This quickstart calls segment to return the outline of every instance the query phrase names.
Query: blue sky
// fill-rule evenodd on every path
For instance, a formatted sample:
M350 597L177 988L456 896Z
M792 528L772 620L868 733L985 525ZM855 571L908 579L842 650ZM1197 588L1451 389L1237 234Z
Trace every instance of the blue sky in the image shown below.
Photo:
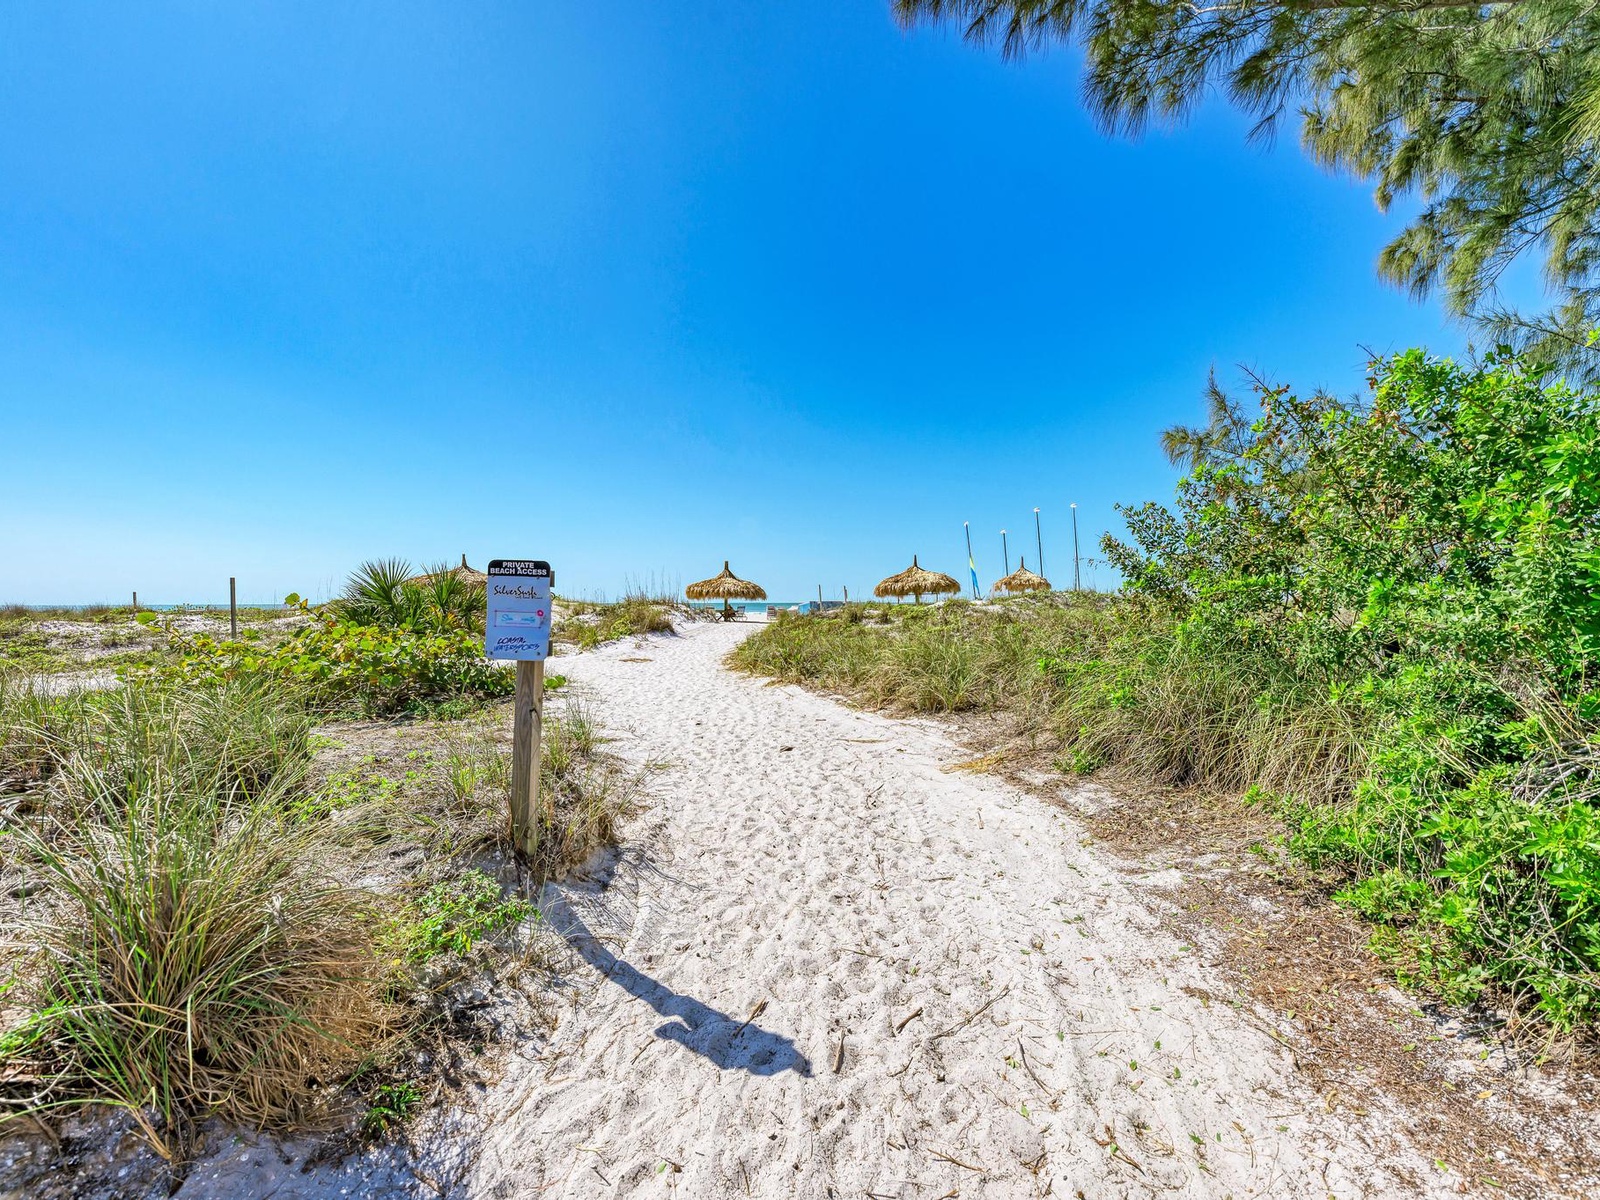
M716 572L724 557L779 598L859 593L911 560L962 575L962 521L970 521L985 583L1001 573L999 529L1020 530L1032 566L1032 507L1042 508L1047 572L1069 577L1068 503L1077 502L1085 554L1122 503L1168 496L1174 478L1156 446L1161 427L1199 418L1207 369L1237 383L1242 363L1304 388L1357 389L1366 354L1420 343L1458 353L1464 338L1440 313L1377 282L1372 264L1402 218L1378 214L1365 187L1311 166L1291 135L1266 150L1245 143L1247 121L1218 104L1185 128L1132 141L1102 137L1084 114L1070 53L1010 65L942 30L901 31L882 0L792 5L692 2L385 4L9 4L0 18L0 424L5 466L0 602L221 601L231 574L250 601L327 590L363 557L544 556L567 593L615 594L631 580L683 583Z

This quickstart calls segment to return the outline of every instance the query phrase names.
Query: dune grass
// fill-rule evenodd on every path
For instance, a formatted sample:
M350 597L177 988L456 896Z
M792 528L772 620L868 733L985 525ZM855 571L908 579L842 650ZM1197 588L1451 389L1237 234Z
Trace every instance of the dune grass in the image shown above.
M508 860L509 751L503 722L480 710L469 721L440 723L455 748L392 782L338 772L320 783L311 768L316 745L337 742L311 733L320 708L306 687L268 674L190 681L155 676L108 691L47 695L25 681L0 677L0 880L8 899L0 1052L0 1119L104 1104L127 1111L155 1149L181 1171L206 1120L288 1132L339 1114L351 1104L350 1080L385 1078L383 1066L434 1010L408 1008L394 998L417 990L405 974L420 957L395 946L450 947L481 938L528 913L514 898L489 896L468 863ZM636 805L635 780L604 752L585 710L575 705L545 723L541 857L533 875L555 878L616 838L618 821ZM378 890L354 888L339 878L406 837L425 849L415 886L403 877ZM469 879L476 890L458 895L452 879Z
M132 1113L158 1153L178 1163L188 1156L198 1122L213 1115L246 1127L290 1128L315 1120L332 1084L382 1050L399 1025L383 994L388 970L376 951L369 899L318 876L313 847L280 817L270 789L244 808L198 781L168 782L158 779L131 785L123 779L90 780L82 814L98 821L91 835L53 821L21 829L15 841L53 902L29 924L41 948L28 983L34 1015L2 1047L38 1063L38 1090L23 1102L33 1112L82 1103L111 1104Z
M382 995L386 968L376 950L369 899L329 880L319 870L316 848L289 816L304 781L310 721L291 692L236 682L194 691L152 685L52 698L11 682L0 688L0 745L6 748L8 788L28 786L6 827L5 873L28 902L18 916L25 935L10 957L12 1000L23 999L30 1015L0 1036L0 1057L12 1066L8 1111L40 1113L83 1104L109 1104L129 1111L159 1153L177 1163L188 1155L198 1123L213 1115L245 1125L287 1128L311 1120L333 1084L366 1056L379 1052L395 1023Z
M587 708L576 696L568 699L559 713L547 714L542 727L537 857L525 865L535 879L558 879L618 840L620 823L638 810L642 802L638 776L607 751ZM512 760L510 744L500 737L486 736L481 724L449 738L431 766L437 781L433 790L444 805L436 818L463 853L487 844L510 845L509 807ZM503 723L494 717L497 732L504 733Z
M560 598L557 603L563 616L553 631L554 641L572 646L581 651L624 638L673 632L675 620L701 620L700 610L692 609L682 601L659 591L631 590L615 601L595 601Z

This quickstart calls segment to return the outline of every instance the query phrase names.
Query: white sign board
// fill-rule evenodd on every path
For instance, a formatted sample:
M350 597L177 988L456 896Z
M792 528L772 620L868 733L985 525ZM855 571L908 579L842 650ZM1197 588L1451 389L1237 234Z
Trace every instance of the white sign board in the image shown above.
M549 564L541 560L492 560L487 567L486 654L491 659L530 661L544 661L549 655L551 631L551 595L553 573Z

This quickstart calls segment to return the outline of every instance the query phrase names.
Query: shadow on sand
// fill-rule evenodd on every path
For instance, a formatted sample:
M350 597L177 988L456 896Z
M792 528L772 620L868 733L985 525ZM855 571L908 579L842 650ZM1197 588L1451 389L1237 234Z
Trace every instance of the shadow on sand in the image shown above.
M544 911L546 920L590 966L670 1020L654 1031L658 1037L674 1041L725 1070L741 1070L767 1077L790 1069L807 1078L813 1073L809 1061L788 1038L724 1013L690 997L680 995L613 954L563 898L556 900L547 892Z

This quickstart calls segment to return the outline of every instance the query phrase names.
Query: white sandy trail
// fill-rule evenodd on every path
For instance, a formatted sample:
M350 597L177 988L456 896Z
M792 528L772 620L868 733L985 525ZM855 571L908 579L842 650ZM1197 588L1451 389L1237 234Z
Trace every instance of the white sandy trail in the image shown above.
M941 770L964 756L932 723L892 720L728 672L721 659L751 625L693 627L681 636L610 647L560 662L622 754L653 771L641 853L625 854L606 881L568 887L550 912L582 954L580 993L538 1058L516 1058L478 1108L490 1124L472 1140L473 1170L452 1193L488 1197L890 1197L1415 1196L1442 1183L1378 1118L1329 1117L1296 1076L1288 1054L1244 1014L1202 994L1228 991L1151 913L1160 896L1120 873L1068 815L993 778Z

